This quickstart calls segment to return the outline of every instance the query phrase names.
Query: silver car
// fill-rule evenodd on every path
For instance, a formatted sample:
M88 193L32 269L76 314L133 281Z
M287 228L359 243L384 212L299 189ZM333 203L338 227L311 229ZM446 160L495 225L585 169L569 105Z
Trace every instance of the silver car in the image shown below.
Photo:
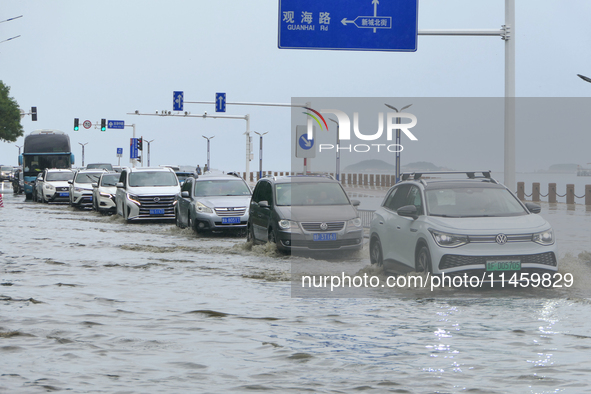
M97 182L92 184L93 189L92 196L93 209L100 213L116 212L116 202L115 200L117 187L116 186L121 174L114 172L110 172L108 173L103 173L100 177Z
M230 174L222 175L205 175L196 179L191 177L186 180L181 189L181 194L177 195L177 203L175 211L176 223L180 228L188 227L197 232L205 231L238 230L245 232L248 221L248 209L251 197L251 190L244 180L237 175Z

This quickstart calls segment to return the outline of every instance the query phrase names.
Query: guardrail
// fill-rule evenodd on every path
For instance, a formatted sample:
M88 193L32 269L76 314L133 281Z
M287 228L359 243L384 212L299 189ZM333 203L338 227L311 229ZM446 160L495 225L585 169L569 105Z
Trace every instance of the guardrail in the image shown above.
M556 183L548 183L548 191L546 194L542 194L540 188L540 183L536 182L532 183L532 194L525 194L525 182L517 182L517 196L520 200L524 201L526 197L531 197L531 201L536 202L542 201L541 197L548 198L547 202L552 203L557 203L557 197L566 197L566 204L575 204L575 198L584 199L584 204L588 206L591 205L591 185L585 185L585 193L581 196L575 195L575 184L566 184L566 194L561 194L557 193Z

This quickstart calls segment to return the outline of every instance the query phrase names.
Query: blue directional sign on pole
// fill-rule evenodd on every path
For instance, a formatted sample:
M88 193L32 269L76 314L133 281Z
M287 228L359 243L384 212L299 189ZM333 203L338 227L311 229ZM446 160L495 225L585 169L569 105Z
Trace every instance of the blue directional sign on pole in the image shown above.
M108 120L107 125L108 128L111 129L124 129L125 125L125 122L121 120Z
M316 155L316 148L314 142L316 141L313 139L308 139L308 131L307 126L296 126L296 158L314 158ZM312 133L315 135L315 131L313 127Z
M123 153L123 148L117 148L117 157L122 157Z
M176 111L183 111L184 99L184 92L182 91L174 91L173 94L173 110Z
M216 93L215 99L216 111L217 112L226 112L226 93Z
M279 16L278 47L282 49L314 49L337 50L389 51L417 51L418 0L279 0Z
M131 138L130 141L130 159L136 159L139 157L138 154L138 139L136 138Z

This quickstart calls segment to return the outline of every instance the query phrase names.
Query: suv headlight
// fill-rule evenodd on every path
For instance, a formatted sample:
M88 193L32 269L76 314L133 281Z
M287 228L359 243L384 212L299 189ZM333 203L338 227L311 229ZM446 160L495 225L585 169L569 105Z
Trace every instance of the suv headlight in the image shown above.
M213 213L213 210L209 207L202 203L198 201L197 201L195 205L197 211L201 213Z
M126 193L126 198L130 201L138 205L141 205L141 202L140 204L138 196L130 194L131 193Z
M554 244L554 237L552 228L547 230L539 233L534 233L531 240L535 242L542 245L550 245Z
M294 231L299 231L299 227L297 222L291 220L283 219L278 222L278 226L283 230L285 231L289 230Z
M108 193L103 192L99 192L100 196L108 198L112 198L114 196Z
M442 247L447 247L449 248L458 247L469 243L468 237L465 235L461 235L445 233L441 232L431 229L429 230L437 244Z
M49 191L55 191L55 187L51 184L45 183L44 185L44 189L48 190Z
M360 229L362 226L362 222L361 218L358 217L347 221L347 229L356 230Z

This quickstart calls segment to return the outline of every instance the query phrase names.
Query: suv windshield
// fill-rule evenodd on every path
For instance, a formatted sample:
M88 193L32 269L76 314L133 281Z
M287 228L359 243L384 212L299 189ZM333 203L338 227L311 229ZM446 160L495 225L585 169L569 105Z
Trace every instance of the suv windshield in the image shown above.
M97 182L99 177L100 177L101 173L80 173L76 176L75 183L93 183Z
M113 167L112 166L110 163L96 163L92 164L88 164L86 168L89 169L104 169L108 171L113 171Z
M198 180L195 184L195 197L218 196L249 196L251 193L247 185L242 180Z
M178 185L177 178L175 174L171 172L165 171L142 171L140 172L131 172L129 176L129 186L134 187L139 187L170 186L174 186Z
M120 176L118 173L114 173L116 174L103 175L101 181L101 186L105 186L109 187L109 186L113 187L116 186L116 185L119 180Z
M457 217L518 216L528 214L515 197L510 194L510 192L503 188L473 187L460 187L454 188L425 190L428 209L430 216Z
M67 171L69 172L48 172L46 177L46 181L68 181L73 179L74 175L74 173Z
M282 206L296 206L319 205L349 205L350 203L346 195L341 187L338 183L324 183L320 182L308 183L301 183L283 183L275 185L277 205Z

